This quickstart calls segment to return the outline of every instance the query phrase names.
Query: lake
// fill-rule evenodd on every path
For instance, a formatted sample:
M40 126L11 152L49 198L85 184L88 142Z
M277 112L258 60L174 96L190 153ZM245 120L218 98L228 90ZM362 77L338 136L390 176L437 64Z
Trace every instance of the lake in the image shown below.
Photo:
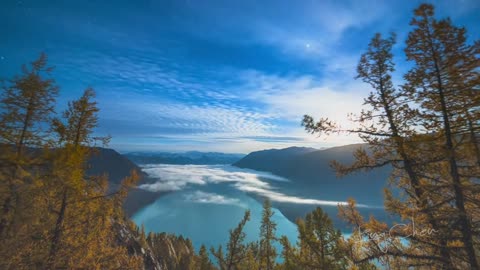
M142 166L142 170L159 181L140 187L148 190L167 191L171 192L145 207L133 215L133 219L138 225L143 224L147 232L163 232L172 233L190 238L197 250L203 244L216 247L220 244L224 245L228 240L230 230L236 226L248 208L251 212L251 219L245 227L247 241L253 241L258 240L261 219L263 198L267 198L272 201L274 214L273 219L277 225L277 236L286 235L293 244L297 239L297 226L278 209L313 209L319 205L335 219L337 206L342 201L326 201L319 198L306 198L295 195L295 184L287 179L269 173L237 168L229 165L179 165L151 164Z

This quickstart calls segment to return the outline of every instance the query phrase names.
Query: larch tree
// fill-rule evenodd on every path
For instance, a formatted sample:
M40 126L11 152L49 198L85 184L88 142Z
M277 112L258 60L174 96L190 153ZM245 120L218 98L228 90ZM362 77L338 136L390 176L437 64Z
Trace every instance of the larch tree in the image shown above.
M476 140L476 129L478 129L478 91L480 83L480 41L475 41L473 45L467 44L466 29L454 26L449 18L439 20L435 19L433 5L423 4L415 10L415 16L410 23L414 28L409 34L405 51L408 60L413 61L415 65L405 76L407 89L411 92L416 101L420 104L423 126L426 132L434 135L433 143L437 145L436 151L439 161L439 165L444 167L447 172L438 176L441 180L452 192L444 199L455 206L455 210L449 218L456 221L452 229L458 229L469 269L480 269L479 261L477 252L479 243L472 222L473 217L469 209L480 209L480 201L472 197L472 189L478 191L478 184L469 173L472 165L478 170L472 161L472 156L463 154L465 142L465 135L469 136L468 142L473 142L474 149L478 147ZM466 144L471 148L473 144Z
M107 195L108 187L106 177L86 177L85 172L87 158L92 154L93 130L97 125L98 119L98 108L96 102L92 99L96 96L92 88L88 88L78 100L69 103L67 109L63 114L64 120L54 120L53 128L58 135L59 149L54 153L52 175L48 180L49 186L53 192L52 197L57 199L52 201L49 208L56 219L52 225L46 262L46 268L51 269L58 267L108 268L113 267L116 262L123 261L127 265L137 265L135 260L130 260L123 249L114 245L114 236L111 230L116 214L116 197ZM125 178L125 182L134 183L137 175L133 174L131 178Z
M274 269L277 253L273 243L277 241L276 232L276 223L272 219L274 212L273 212L270 200L265 199L263 206L262 218L260 230L259 256L260 264L260 269L270 270Z
M361 170L368 170L387 165L393 166L391 182L402 190L402 198L395 198L391 190L385 189L386 209L405 220L411 220L419 230L431 230L437 233L433 236L413 234L405 228L398 230L399 226L392 232L399 236L408 236L410 244L406 246L392 239L384 239L383 244L391 247L387 250L382 249L382 241L371 239L366 257L355 261L360 262L382 257L398 265L450 269L469 267L476 269L475 239L479 237L474 225L478 220L478 213L473 215L474 209L478 209L478 184L471 180L478 175L477 151L478 113L478 40L472 45L466 45L465 29L453 27L448 19L437 22L433 17L433 6L421 5L415 12L416 18L410 23L416 27L408 36L406 52L408 58L417 64L405 77L406 84L399 88L394 87L391 78L394 71L393 57L391 50L394 43L394 38L382 39L379 33L373 38L366 53L362 55L357 70L358 78L371 85L373 90L364 101L370 107L353 118L358 127L351 129L344 129L328 119L323 118L318 121L309 116L304 117L303 124L310 133L327 134L342 132L357 134L369 145L354 152L355 162L347 166L336 162L332 163L338 174L342 175ZM343 211L344 218L364 230L386 230L386 224L373 219L367 222L360 220L354 211Z
M207 247L206 249L205 245L202 245L199 251L199 252L196 265L198 270L214 270L215 268L209 257Z
M260 256L259 248L259 243L258 241L254 241L247 244L247 248L245 257L240 264L238 268L238 269L242 270L259 269L260 267L260 260L259 256Z
M227 253L225 255L221 246L219 246L217 250L211 247L211 252L217 260L219 266L221 270L234 270L239 269L240 265L245 259L247 256L248 250L248 246L244 243L246 235L244 231L245 224L250 220L250 212L251 211L247 210L244 215L242 219L235 229L230 230L230 234L229 241L226 246Z
M396 185L404 189L410 200L400 203L392 197L388 189L386 205L388 210L409 220L412 216L412 209L429 209L430 201L424 187L419 183L427 181L418 174L418 164L426 161L420 159L417 151L418 145L421 141L415 129L416 111L408 106L408 94L396 89L392 82L392 74L394 70L393 55L391 50L395 42L394 36L384 39L380 34L376 34L370 43L367 52L361 56L357 69L357 78L372 86L372 91L364 101L364 105L368 105L369 110L362 110L354 120L358 127L352 129L344 130L335 123L326 119L320 119L317 123L309 116L304 117L303 124L310 133L330 134L334 132L344 132L359 135L369 146L355 151L354 156L355 160L353 164L347 166L333 161L332 165L340 176L360 170L369 170L388 165L392 166L397 177L391 177ZM397 251L397 255L406 257L411 256L418 257L421 250L425 251L425 260L431 261L432 259L445 260L443 264L450 265L448 253L444 239L418 239L425 243L431 243L429 250L422 248L413 252ZM440 232L440 226L431 210L422 214L422 223L431 226L436 230ZM370 254L369 259L387 256L379 247L374 255ZM433 257L428 256L432 248L437 250L432 253L441 253L445 256ZM367 224L354 224L358 226L367 226ZM360 259L356 259L360 263L364 261ZM385 224L379 227L385 228Z
M335 229L331 220L326 213L323 212L321 208L317 207L314 211L306 215L305 220L298 220L297 224L299 232L300 250L300 257L299 262L303 267L305 269L346 269L347 261L340 244L341 234L339 230Z
M298 268L298 266L297 249L290 242L286 236L282 236L279 240L282 246L282 250L281 254L283 261L282 265L281 265L280 269L289 270L294 270Z
M58 152L58 157L55 163L54 171L58 180L53 185L58 187L58 192L59 203L58 208L54 211L57 216L53 230L52 235L47 262L47 268L54 268L57 262L58 253L61 247L65 226L65 221L68 216L69 201L71 201L73 196L78 196L87 190L87 182L84 177L84 165L89 153L88 143L90 139L92 130L97 125L97 115L98 109L95 102L92 100L94 93L92 89L87 89L79 100L69 102L67 110L63 113L64 123L60 120L56 119L54 122L54 127L59 139L59 143L62 147Z
M315 269L376 269L369 263L360 263L357 268L348 255L348 250L345 245L341 232L335 228L331 220L325 212L318 206L316 209L306 215L305 219L297 219L298 237L297 245L292 245L286 236L281 237L279 240L283 248L282 253L283 263L279 265L281 269L289 270L298 269L312 270Z
M70 103L63 120L51 120L58 88L50 75L51 68L47 67L46 56L42 54L39 59L33 62L30 68L24 67L22 75L16 77L3 89L1 102L0 133L1 162L0 181L0 198L2 202L0 253L0 269L54 269L58 268L115 269L122 265L129 269L140 269L141 258L129 256L126 250L117 244L112 229L112 222L123 215L119 202L126 196L127 185L133 184L138 177L134 174L126 179L118 192L108 194L107 178L102 176L97 177L87 176L85 172L86 160L91 153L92 131L96 126L98 109L94 100L94 91L88 88L80 99ZM58 135L58 141L53 137L54 133Z
M47 56L42 53L38 59L32 62L30 66L23 66L21 75L16 76L3 87L1 95L0 110L0 158L2 162L1 173L2 180L0 190L2 207L0 214L0 238L7 237L6 233L18 214L24 209L20 202L22 195L30 186L25 184L29 175L24 169L32 163L31 156L24 152L26 146L37 147L45 143L46 133L45 127L50 122L54 108L55 99L58 93L58 87L51 75L52 68L47 66Z

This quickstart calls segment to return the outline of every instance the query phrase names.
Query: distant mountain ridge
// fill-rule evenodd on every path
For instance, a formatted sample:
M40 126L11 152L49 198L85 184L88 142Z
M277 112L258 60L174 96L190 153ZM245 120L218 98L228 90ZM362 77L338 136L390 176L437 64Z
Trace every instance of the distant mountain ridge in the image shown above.
M260 171L266 171L289 179L294 183L290 188L294 192L303 196L319 198L326 200L346 200L351 197L362 203L376 205L383 205L383 196L382 189L386 187L387 181L391 168L387 167L374 170L370 172L360 172L340 178L337 177L334 171L330 166L330 161L335 160L345 164L350 164L353 160L353 152L360 147L368 147L364 144L353 144L348 145L319 150L309 148L293 147L282 149L273 149L253 152L232 165L238 167L252 169Z
M262 171L266 171L274 173L282 173L286 167L289 167L295 159L299 156L319 150L314 148L300 147L288 147L290 148L278 149L271 149L256 151L249 154L237 162L233 163L234 166L242 168L247 168Z
M168 164L185 165L189 164L194 165L207 165L226 164L230 164L234 163L238 161L246 155L242 154L235 154L212 152L208 152L191 151L182 153L158 152L130 152L123 155L137 164Z

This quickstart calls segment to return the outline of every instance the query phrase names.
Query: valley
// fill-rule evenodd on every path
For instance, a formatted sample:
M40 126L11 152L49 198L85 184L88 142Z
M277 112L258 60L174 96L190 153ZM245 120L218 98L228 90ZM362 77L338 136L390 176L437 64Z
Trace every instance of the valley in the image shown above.
M155 200L146 201L135 213L131 213L133 219L139 226L144 224L146 231L174 233L191 239L197 250L202 243L212 247L224 243L229 230L235 226L241 218L245 210L251 210L252 219L245 228L248 242L258 238L262 204L265 199L271 200L274 210L273 220L277 223L277 236L285 235L292 243L296 242L298 232L295 223L297 219L301 218L319 206L328 214L335 224L346 236L354 230L338 217L338 204L345 204L349 198L361 198L357 202L361 213L365 216L373 215L381 220L390 221L382 206L382 190L386 183L388 170L359 174L343 179L337 179L333 171L329 166L329 158L337 158L344 162L350 161L352 152L358 145L322 150L295 148L254 152L237 161L234 165L222 164L213 165L183 164L140 164L143 173L148 174L148 183L143 183L138 186L137 192L145 192L149 194L158 194ZM125 205L126 209L136 201L130 197ZM297 166L299 171L292 171L293 166Z

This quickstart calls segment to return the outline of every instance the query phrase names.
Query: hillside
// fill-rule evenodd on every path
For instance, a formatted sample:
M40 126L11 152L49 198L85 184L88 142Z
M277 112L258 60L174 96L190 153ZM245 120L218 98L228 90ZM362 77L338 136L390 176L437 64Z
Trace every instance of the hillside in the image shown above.
M233 165L238 167L270 172L287 178L294 183L289 186L295 193L326 200L345 200L351 197L355 198L358 202L375 205L382 205L383 199L382 191L386 184L388 176L390 172L390 168L386 167L369 172L360 172L340 178L337 177L334 171L330 166L331 160L336 160L347 165L353 161L352 152L359 147L365 147L361 144L354 144L321 150L316 150L309 148L292 148L265 150L251 153Z
M146 236L142 234L138 227L134 228L134 225L129 221L125 220L114 224L116 244L125 248L130 256L139 256L143 258L144 270L178 270L189 269L186 266L189 262L195 259L195 251L190 240L183 237L165 233L153 234Z
M129 175L131 171L135 170L140 173L141 181L145 181L148 176L144 173L140 171L142 170L137 165L119 153L112 149L96 147L94 152L88 160L87 171L85 172L89 175L101 175L105 174L108 175L110 185L117 185L121 183L122 179Z
M125 247L129 255L143 257L144 269L155 270L186 269L189 262L195 259L195 252L190 240L182 237L164 233L155 234L151 234L147 237L141 235L138 226L136 230L128 219L115 223L114 227L117 244L120 246ZM102 148L96 148L95 153L89 158L87 166L87 174L92 175L108 175L111 190L115 190L121 182L123 178L127 177L131 171L136 170L140 175L139 183L145 183L151 181L146 173L142 172L140 167L124 156L112 149ZM129 192L123 206L125 213L129 216L145 206L152 203L165 192L153 192L137 188L133 188Z
M115 191L124 178L130 175L131 171L135 170L139 173L140 177L138 184L146 183L150 181L150 179L146 173L142 172L140 167L124 156L112 149L104 148L96 148L94 152L88 160L87 169L87 175L107 175L109 180L109 186L111 191ZM125 213L130 216L138 210L154 201L165 192L154 192L137 188L132 188L129 192L124 204Z

